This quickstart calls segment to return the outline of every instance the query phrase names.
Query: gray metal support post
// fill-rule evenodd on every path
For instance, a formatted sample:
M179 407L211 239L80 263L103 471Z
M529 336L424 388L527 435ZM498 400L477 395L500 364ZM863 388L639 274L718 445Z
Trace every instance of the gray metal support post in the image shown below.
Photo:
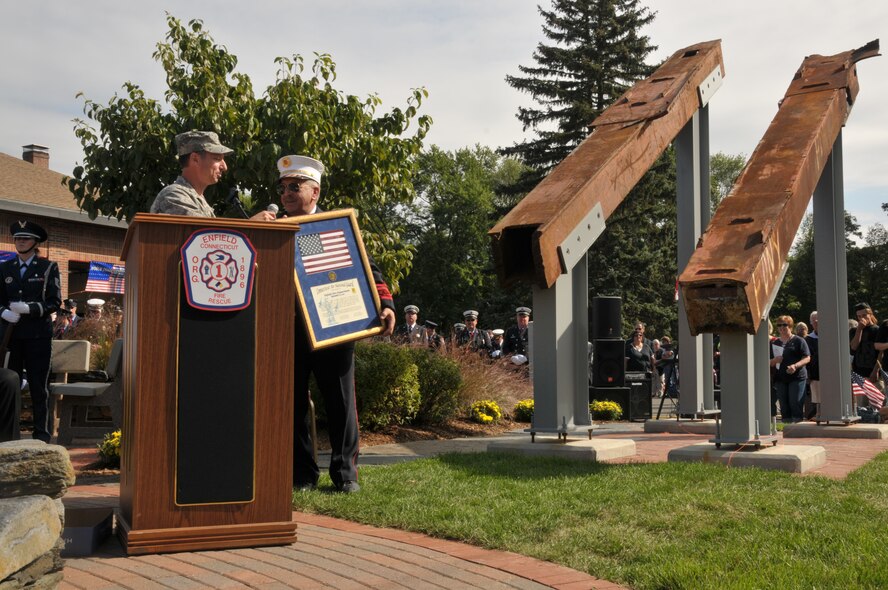
M702 106L676 137L677 224L678 242L677 268L679 275L689 261L704 227L710 218L709 183L708 106ZM714 405L712 378L712 344L711 335L707 335L708 343L704 343L704 337L691 335L683 301L680 300L678 309L680 386L679 412L687 415L702 409L712 409Z
M754 337L753 356L752 364L755 371L754 399L755 409L754 415L758 425L758 433L762 435L777 434L771 431L772 422L771 409L771 384L769 363L770 359L770 334L768 330L768 320L763 318ZM724 400L724 384L721 391ZM726 383L723 377L722 384Z
M574 423L579 426L592 426L591 418L589 410L589 362L588 351L589 331L588 327L589 299L588 254L584 254L571 271L573 299L573 320L572 324L574 367L573 373L574 377L573 397L574 401Z
M838 136L816 187L813 198L816 294L817 298L821 398L820 420L830 422L849 422L857 419L853 412L850 379L849 341L847 323L848 305L842 158L842 136L840 131Z
M731 443L745 443L755 438L756 402L758 396L753 394L756 390L756 356L754 352L754 336L739 332L720 334L722 387L721 400L722 417L718 442ZM770 431L761 428L762 434Z
M588 329L588 280L587 257L584 253L570 271L565 275L560 276L553 287L546 289L533 286L534 327L533 332L534 345L533 353L534 416L531 430L535 432L564 432L576 426L591 425L588 407L588 360L587 351Z

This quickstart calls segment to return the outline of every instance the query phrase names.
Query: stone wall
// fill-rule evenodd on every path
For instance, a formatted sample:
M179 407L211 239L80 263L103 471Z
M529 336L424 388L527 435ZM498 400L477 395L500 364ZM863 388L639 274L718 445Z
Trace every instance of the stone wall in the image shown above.
M37 589L55 588L62 579L63 561L60 556L62 547L61 532L63 528L64 510L61 499L68 487L75 483L74 471L67 450L62 446L46 444L36 439L0 443L0 590Z

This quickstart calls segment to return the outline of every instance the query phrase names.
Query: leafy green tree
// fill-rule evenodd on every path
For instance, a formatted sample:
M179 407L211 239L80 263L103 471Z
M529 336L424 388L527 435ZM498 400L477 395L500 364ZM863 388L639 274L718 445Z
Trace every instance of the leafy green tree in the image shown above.
M487 232L499 216L498 209L507 206L508 197L497 194L502 186L512 182L522 169L514 160L502 157L487 147L464 148L451 152L433 146L418 157L418 172L414 180L418 195L416 205L408 216L409 235L417 250L411 274L403 283L399 303L419 305L423 318L442 323L444 329L461 320L465 309L476 309L481 313L480 324L484 328L505 327L513 321L515 306L531 303L529 286L520 286L515 289L501 290L497 283Z
M888 320L888 291L885 287L885 277L888 277L888 232L880 223L869 228L861 245L848 252L849 302L852 306L859 302L865 302L870 305L880 320Z
M710 156L710 190L712 210L714 211L723 198L727 196L745 165L747 157L743 154L731 155L722 152L718 152Z
M814 249L815 242L813 216L809 213L803 220L795 243L788 259L788 268L772 307L771 318L786 313L797 320L807 321L810 312L817 309L816 288L816 265ZM860 227L853 215L845 211L845 232L849 306L854 304L868 293L863 280L867 273L865 256L873 253L865 253L856 244L856 239L862 239Z
M535 66L519 66L520 76L507 76L506 81L513 87L532 96L539 106L519 108L517 116L526 131L533 130L537 137L502 150L505 154L518 156L531 168L519 188L525 191L534 185L555 165L563 160L588 134L588 125L634 83L650 74L653 68L645 63L647 56L658 48L640 31L653 21L655 14L635 0L553 0L551 10L538 9L544 20L543 31L552 44L540 43L533 54Z
M413 202L415 162L432 119L417 114L426 90L414 89L406 107L377 113L382 101L374 94L364 99L335 90L336 70L331 56L317 53L309 75L300 55L277 58L277 78L261 97L255 95L249 76L236 71L237 58L223 46L216 44L199 19L185 25L169 14L166 41L158 44L153 56L165 70L168 89L162 102L148 97L138 85L130 81L104 105L85 98L85 119L76 119L74 131L84 148L84 161L66 182L81 208L94 218L100 215L130 220L138 211L147 211L157 192L176 177L179 171L174 148L174 135L190 129L213 130L236 151L228 158L229 171L218 184L210 187L205 195L220 213L226 209L225 197L232 186L250 195L249 202L260 209L276 199L277 159L286 154L301 153L320 159L327 167L321 198L324 209L355 207L365 243L394 288L409 269L413 248L401 238L405 228L396 210Z

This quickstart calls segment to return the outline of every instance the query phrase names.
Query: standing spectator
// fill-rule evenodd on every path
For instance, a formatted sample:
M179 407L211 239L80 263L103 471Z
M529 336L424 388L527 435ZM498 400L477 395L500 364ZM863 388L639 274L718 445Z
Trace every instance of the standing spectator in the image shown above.
M489 339L485 330L479 329L477 325L478 321L478 312L474 310L466 310L464 313L465 329L457 333L457 345L461 347L466 347L474 351L483 353L489 350L491 344Z
M396 329L394 338L396 342L417 346L426 346L428 341L425 327L417 323L419 308L414 305L408 305L404 308L405 318L405 323L401 325Z
M809 320L811 324L811 332L804 338L807 344L811 355L811 359L807 366L808 380L808 385L810 393L811 409L806 415L808 419L819 416L820 412L821 395L819 377L819 346L818 323L818 311L813 311L810 315Z
M9 325L5 328L13 330L9 344L9 368L19 375L19 380L27 372L34 417L34 438L48 443L52 435L52 426L49 420L48 386L53 328L51 316L61 306L61 290L59 269L56 263L40 257L38 245L47 239L47 232L37 224L29 221L19 221L12 224L10 229L18 256L0 265L0 278L3 282L0 294L0 315Z
M859 375L873 381L878 377L876 367L878 355L875 345L879 331L878 322L868 304L859 302L855 307L857 326L850 333L850 347L852 354L852 370Z
M655 364L652 351L650 347L644 340L644 335L643 331L636 328L633 332L626 346L626 371L652 373Z
M655 375L655 380L654 389L656 397L661 397L664 390L664 386L663 369L660 362L662 355L661 341L658 339L653 339L651 342L651 347L654 359Z
M811 356L806 341L793 333L793 321L791 317L784 315L777 318L778 338L778 346L782 346L782 352L771 360L771 365L777 369L774 380L781 411L783 423L792 423L801 422L804 418L803 412L804 394L807 377L806 365L810 362Z
M516 309L516 324L508 328L504 336L502 349L504 357L519 354L527 356L528 344L528 327L532 310L528 307L521 306Z
M674 398L678 395L678 351L669 336L662 336L660 344L660 351L659 366L661 366L663 371L664 389L664 394Z
M294 445L293 464L294 487L304 491L316 488L320 472L319 467L313 455L313 445L310 432L309 413L310 398L309 381L313 373L324 399L331 447L329 473L336 490L345 493L358 492L357 469L359 438L354 377L355 368L354 341L316 350L311 349L307 329L301 314L296 312L295 359ZM278 191L287 214L293 216L313 214L320 211L317 202L319 198L324 165L317 160L303 156L291 155L278 159L279 180ZM386 335L392 334L396 318L391 294L377 266L370 261L376 288L383 308L379 315Z

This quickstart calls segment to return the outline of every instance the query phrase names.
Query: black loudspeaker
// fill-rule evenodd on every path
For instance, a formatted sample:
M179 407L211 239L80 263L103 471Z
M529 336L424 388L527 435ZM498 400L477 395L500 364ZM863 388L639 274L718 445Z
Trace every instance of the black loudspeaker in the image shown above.
M629 388L628 413L626 417L630 420L643 420L652 418L652 379L647 377L639 379L630 378L627 374L626 380L626 384Z
M597 296L592 298L592 340L605 339L617 339L622 337L621 330L621 298L614 296Z
M595 340L593 347L593 376L592 383L594 387L622 387L624 383L625 341L621 339L610 339L606 340Z

